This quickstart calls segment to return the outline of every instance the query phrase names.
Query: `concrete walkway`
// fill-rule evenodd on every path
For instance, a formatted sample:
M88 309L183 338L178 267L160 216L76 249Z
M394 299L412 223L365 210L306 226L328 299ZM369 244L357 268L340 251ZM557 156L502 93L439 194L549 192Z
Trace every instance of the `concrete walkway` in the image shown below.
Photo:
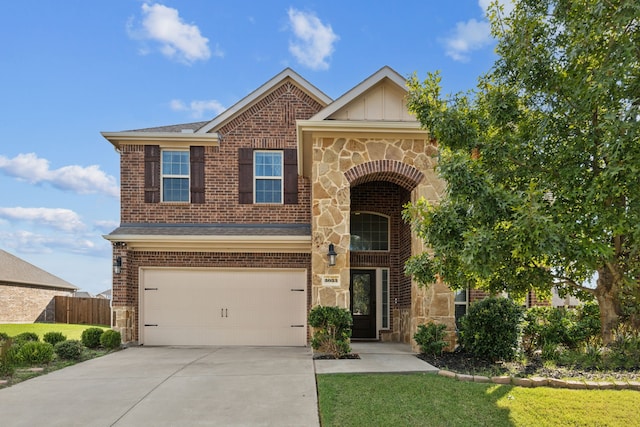
M360 359L324 360L314 360L315 370L316 374L339 373L412 373L416 372L433 373L437 373L438 369L416 357L408 344L371 342L354 342L351 344L352 352L359 354Z
M79 364L0 390L0 423L3 427L26 426L137 426L232 426L236 425L265 426L319 426L317 399L312 355L309 348L237 347L133 347L125 350Z
M310 348L251 347L134 347L41 376L0 390L0 425L4 427L30 426L120 426L319 426L315 378L314 373L381 373L438 372L436 368L415 357L408 345L387 343L357 343L352 344L353 352L360 354L360 360L313 360Z

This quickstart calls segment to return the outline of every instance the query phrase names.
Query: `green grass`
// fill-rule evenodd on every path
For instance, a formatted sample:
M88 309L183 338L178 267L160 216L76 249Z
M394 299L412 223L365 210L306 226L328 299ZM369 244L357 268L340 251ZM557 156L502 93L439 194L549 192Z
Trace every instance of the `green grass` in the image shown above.
M29 324L0 324L0 332L4 332L11 336L15 336L23 332L33 332L37 333L41 342L45 333L50 332L60 332L66 336L70 340L80 340L82 332L89 327L98 327L106 330L110 328L104 326L84 325L80 325L56 323L33 323Z
M638 425L637 410L640 405L640 392L628 390L578 390L556 389L546 387L526 388L503 385L464 382L431 374L396 375L392 374L325 374L317 376L319 408L323 426L493 426L623 426Z

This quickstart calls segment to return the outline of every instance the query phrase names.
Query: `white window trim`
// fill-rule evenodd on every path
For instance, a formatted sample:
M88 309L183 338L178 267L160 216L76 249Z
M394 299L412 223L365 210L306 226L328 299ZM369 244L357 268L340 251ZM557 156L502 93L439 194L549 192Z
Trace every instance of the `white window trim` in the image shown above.
M468 313L469 307L469 303L470 293L469 289L464 289L465 295L465 301L456 301L455 299L456 293L459 291L454 291L454 321L456 320L455 317L455 306L457 305L461 305L465 306L465 314ZM457 329L457 324L456 327Z
M376 283L380 283L376 291L377 295L375 296L380 303L376 305L379 312L377 316L378 331L383 330L385 331L390 330L391 316L391 309L390 292L391 288L390 283L390 269L386 267L376 269ZM384 309L385 303L383 292L382 292L384 283L383 280L383 272L386 271L387 281L386 313ZM387 318L387 326L383 325L384 313Z
M191 185L190 181L191 179L190 150L178 149L167 148L165 149L161 149L160 160L160 189L161 201L164 203L191 203L191 190L190 192ZM184 152L188 154L189 164L189 170L187 175L183 175L167 174L164 173L164 167L163 154L166 152ZM185 201L169 201L165 200L164 195L164 178L173 178L186 179L188 183L188 199Z
M284 150L253 150L253 200L254 204L263 205L280 205L284 204ZM256 158L259 153L279 153L281 157L281 176L260 176L256 174L256 167L257 165ZM257 186L256 184L258 180L279 180L281 184L280 187L280 202L258 202L256 197L257 193Z

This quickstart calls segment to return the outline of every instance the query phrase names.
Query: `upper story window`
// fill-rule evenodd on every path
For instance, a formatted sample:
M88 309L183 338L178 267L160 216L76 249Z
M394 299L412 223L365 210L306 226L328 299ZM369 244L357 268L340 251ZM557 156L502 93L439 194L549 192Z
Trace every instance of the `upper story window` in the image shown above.
M255 203L264 203L279 204L283 203L283 151L254 151L254 178L255 182L254 189L255 189L254 196Z
M162 153L161 172L162 178L162 201L167 202L189 202L190 198L190 167L189 151L163 150Z
M350 232L351 236L350 241L350 251L389 251L389 217L373 213L359 212L352 212L350 219Z

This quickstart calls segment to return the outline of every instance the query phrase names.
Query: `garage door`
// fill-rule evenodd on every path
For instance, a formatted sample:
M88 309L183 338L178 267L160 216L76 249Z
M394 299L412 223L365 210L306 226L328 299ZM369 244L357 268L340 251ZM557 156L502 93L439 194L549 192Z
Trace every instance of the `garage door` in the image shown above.
M306 346L306 288L307 276L305 270L268 270L246 269L241 270L143 269L141 273L141 322L140 327L141 343L148 345L245 345L268 346Z

